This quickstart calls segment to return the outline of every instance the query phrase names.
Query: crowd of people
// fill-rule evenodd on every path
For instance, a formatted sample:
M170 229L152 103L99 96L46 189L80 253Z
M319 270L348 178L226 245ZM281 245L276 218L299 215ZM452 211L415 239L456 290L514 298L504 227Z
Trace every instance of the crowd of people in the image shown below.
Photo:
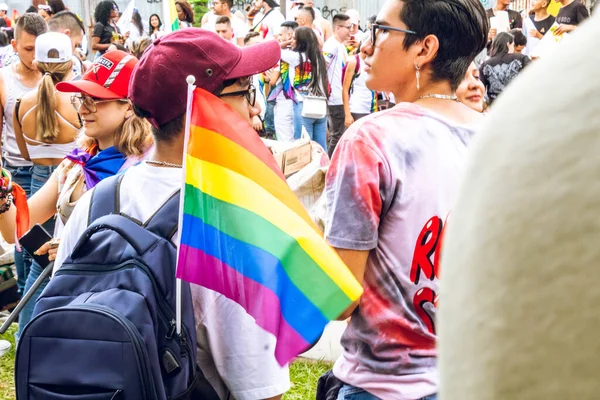
M2 176L24 189L29 216L27 229L40 223L54 238L35 251L35 255L48 254L57 272L66 261L87 229L95 185L108 178L119 175L118 210L135 221L147 221L181 188L187 105L187 76L195 76L196 85L224 101L262 137L288 143L307 137L330 156L324 191L327 207L324 236L364 288L363 297L339 318L349 322L342 338L343 354L319 384L318 399L384 399L435 400L439 391L437 361L439 260L443 234L458 195L472 140L516 76L547 56L536 51L547 35L565 41L590 14L581 0L564 0L556 17L548 13L549 0L534 0L524 13L510 9L511 0L499 0L493 9L485 10L478 0L432 0L387 0L377 15L366 18L354 9L325 19L311 0L296 1L285 17L276 0L255 0L250 8L236 11L232 0L214 0L196 29L194 10L186 0L175 0L179 29L169 33L159 15L142 16L134 9L127 32L116 24L120 14L115 1L103 0L96 6L89 46L84 42L87 32L81 18L64 7L61 0L49 0L12 21L4 21L8 7L0 3L0 25L5 22L12 41L0 50L0 116L3 120L2 143ZM219 399L279 399L290 387L289 371L275 362L273 340L239 305L203 287L192 285L199 368ZM0 233L11 244L22 222L17 197L0 184ZM18 295L26 294L45 269L18 245L14 250ZM49 283L46 279L19 316L17 341L34 314L35 302ZM175 231L169 238L176 245L180 237ZM0 352L7 350L7 343L0 341Z

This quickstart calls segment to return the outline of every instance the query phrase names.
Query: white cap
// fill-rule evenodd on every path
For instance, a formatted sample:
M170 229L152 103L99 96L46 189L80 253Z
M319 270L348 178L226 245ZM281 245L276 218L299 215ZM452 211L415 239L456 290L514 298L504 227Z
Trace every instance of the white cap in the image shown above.
M349 18L350 16L350 21L352 24L359 25L360 21L360 15L358 11L354 9L350 9L345 12L345 13Z
M69 37L63 33L53 32L49 32L38 36L35 42L35 58L38 62L51 63L63 63L71 60L73 55L72 48L72 43ZM56 50L58 53L58 57L49 57L48 54L51 50Z
M9 7L8 4L4 3L0 3L0 11L7 11L7 12L9 11Z

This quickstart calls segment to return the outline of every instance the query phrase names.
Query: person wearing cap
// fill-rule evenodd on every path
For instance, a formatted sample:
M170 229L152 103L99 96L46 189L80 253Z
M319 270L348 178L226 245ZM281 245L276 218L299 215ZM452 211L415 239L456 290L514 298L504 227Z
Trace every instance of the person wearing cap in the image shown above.
M73 70L75 77L79 76L85 71L81 59L76 54L76 49L82 47L83 40L85 33L85 28L82 22L76 14L70 11L65 10L57 13L48 21L48 25L49 31L62 33L69 36L72 45L73 57Z
M35 43L36 37L47 31L47 26L42 17L33 13L26 13L18 19L15 28L15 37L12 42L12 48L18 54L17 63L3 67L0 71L0 120L4 120L2 136L3 141L2 150L2 157L4 168L12 174L12 179L24 189L28 197L30 192L32 163L22 157L16 141L13 125L13 116L16 100L35 88L42 76L39 70L33 66ZM19 291L22 295L31 260L25 252L15 251L15 262L18 278L17 285Z
M215 33L200 28L190 28L173 32L158 39L146 50L135 70L130 87L130 97L137 115L146 117L152 124L155 147L148 160L127 170L121 182L119 203L123 213L144 222L175 192L181 188L188 85L185 78L194 76L197 87L212 93L230 106L250 125L252 118L260 112L255 105L255 89L251 84L251 77L274 66L281 56L278 42L268 41L241 48L218 37ZM221 399L253 400L262 399L279 399L290 386L288 367L280 368L274 357L274 337L258 327L253 319L238 304L215 292L192 284L191 288L196 322L198 365ZM58 269L86 228L86 218L90 205L91 193L87 193L79 202L64 233L54 267ZM178 243L179 235L175 234L172 242Z
M55 85L59 82L74 78L72 67L72 46L69 37L61 33L48 32L37 37L35 43L35 66L43 75L38 87L17 100L13 124L17 143L22 156L26 160L33 162L30 190L32 195L43 186L66 155L76 148L75 139L81 126L77 113L72 107L69 94L55 93ZM42 271L42 267L33 259L23 292L26 292ZM20 317L20 332L30 318L33 307L28 307ZM42 225L49 233L54 231L54 219L50 219Z
M279 8L278 2L274 0L254 0L253 5L255 11L261 11L252 20L248 19L252 27L252 31L260 32L264 40L274 39L276 34L278 33L281 25L285 20L285 18L278 8Z
M139 160L151 145L151 137L148 123L134 115L131 105L127 99L129 82L138 59L122 51L114 51L99 58L80 80L59 82L56 86L57 91L56 99L63 99L63 93L70 95L71 106L81 117L83 128L77 140L78 147L63 160L48 180L28 201L30 216L30 226L44 223L57 215L53 240L42 246L36 253L41 254L49 253L51 261L55 256L57 249L57 241L61 238L64 226L71 216L74 207L84 193L95 186L101 180L115 174L130 163L127 158ZM10 204L0 216L0 231L7 242L14 242L16 211L14 204ZM37 298L45 286L43 285L35 292L33 300L26 305L19 318L19 334L30 318ZM43 270L34 264L28 277L25 289L30 288ZM6 207L6 199L0 203L0 211ZM54 161L56 154L47 157ZM62 101L57 106L57 111L62 104ZM64 46L70 48L65 42Z
M5 22L7 27L11 27L12 26L12 22L9 17L8 14L9 8L8 4L4 3L0 3L0 18L4 19Z

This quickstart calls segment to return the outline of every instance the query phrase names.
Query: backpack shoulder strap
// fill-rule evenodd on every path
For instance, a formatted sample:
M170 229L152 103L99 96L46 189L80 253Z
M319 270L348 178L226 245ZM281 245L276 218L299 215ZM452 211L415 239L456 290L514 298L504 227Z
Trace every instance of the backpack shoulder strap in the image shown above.
M170 240L177 231L179 226L180 189L173 193L159 209L148 219L144 225L145 229L165 239Z
M89 226L100 217L112 214L120 214L120 206L119 195L121 183L124 176L123 174L107 178L98 183L93 190L88 217L88 226Z

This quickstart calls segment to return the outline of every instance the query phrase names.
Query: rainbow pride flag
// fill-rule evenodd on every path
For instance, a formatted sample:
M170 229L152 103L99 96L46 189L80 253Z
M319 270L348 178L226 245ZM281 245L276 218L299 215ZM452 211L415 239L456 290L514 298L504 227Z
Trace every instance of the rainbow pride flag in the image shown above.
M213 95L201 89L195 89L191 95L184 172L185 180L182 192L181 242L179 250L177 277L220 293L241 305L256 321L258 325L276 337L275 357L282 366L304 351L320 337L326 324L340 315L362 295L362 288L345 265L323 238L321 233L288 185L271 153L248 123L226 104Z

